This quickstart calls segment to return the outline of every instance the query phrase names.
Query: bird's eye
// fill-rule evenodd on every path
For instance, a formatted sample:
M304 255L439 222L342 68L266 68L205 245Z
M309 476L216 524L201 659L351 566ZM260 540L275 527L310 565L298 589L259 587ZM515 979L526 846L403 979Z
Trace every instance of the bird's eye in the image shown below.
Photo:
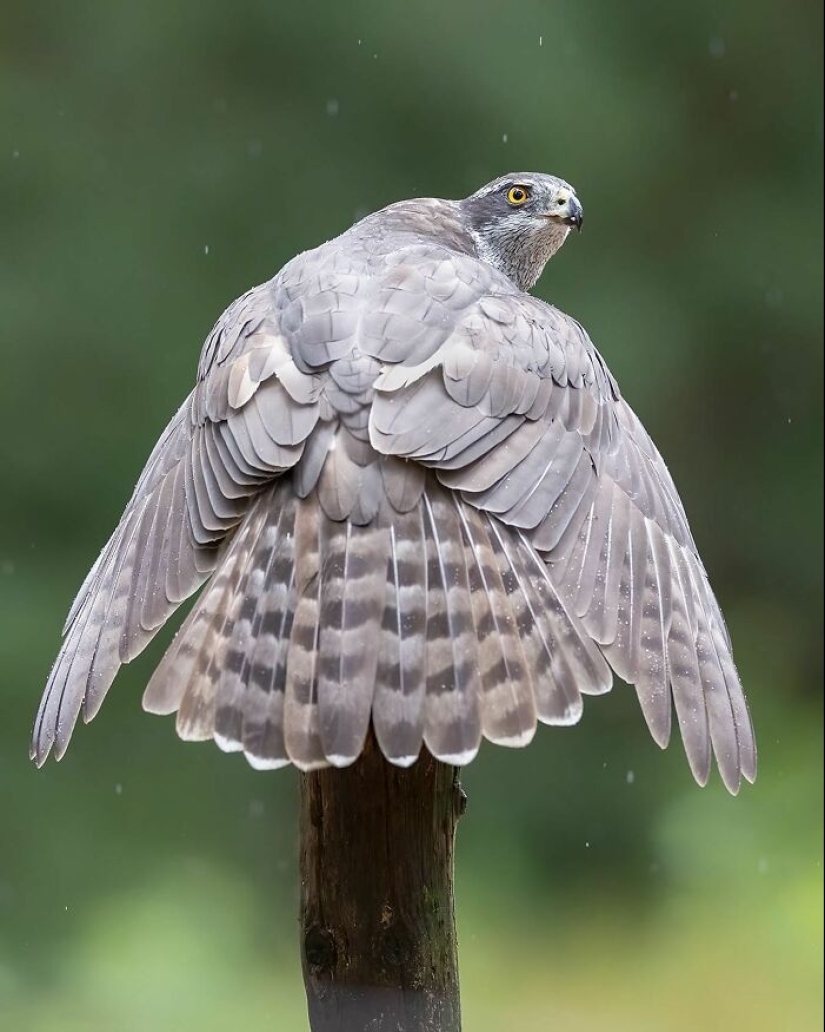
M529 195L526 188L519 186L515 186L510 188L507 194L507 199L510 204L516 206L524 204L527 200Z

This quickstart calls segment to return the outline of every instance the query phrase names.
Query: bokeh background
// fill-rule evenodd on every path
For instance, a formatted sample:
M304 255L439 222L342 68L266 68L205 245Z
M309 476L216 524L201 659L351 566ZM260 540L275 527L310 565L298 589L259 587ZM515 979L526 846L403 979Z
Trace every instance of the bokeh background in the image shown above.
M154 440L191 385L201 340L229 300L368 211L409 195L463 196L510 168L552 170L577 185L587 224L544 275L537 292L582 320L670 462L731 630L760 739L761 777L732 801L715 778L704 792L693 785L678 743L662 755L649 739L632 693L623 687L592 703L576 729L543 729L523 754L486 746L465 775L470 807L460 827L457 876L465 1021L468 1032L822 1029L822 281L822 3L757 0L459 2L282 4L273 1L5 2L0 17L0 652L0 1027L61 1032L305 1029L297 945L296 774L261 774L212 747L179 744L171 722L142 715L138 699L163 642L123 671L98 721L80 730L65 761L38 772L26 762L28 730L70 600L114 524Z

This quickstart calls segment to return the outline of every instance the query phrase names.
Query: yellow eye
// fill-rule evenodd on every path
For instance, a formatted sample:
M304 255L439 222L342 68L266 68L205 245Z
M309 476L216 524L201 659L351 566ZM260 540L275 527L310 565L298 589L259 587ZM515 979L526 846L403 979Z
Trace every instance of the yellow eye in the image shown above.
M528 198L528 191L523 187L515 186L510 188L507 194L507 199L510 204L516 206L524 204Z

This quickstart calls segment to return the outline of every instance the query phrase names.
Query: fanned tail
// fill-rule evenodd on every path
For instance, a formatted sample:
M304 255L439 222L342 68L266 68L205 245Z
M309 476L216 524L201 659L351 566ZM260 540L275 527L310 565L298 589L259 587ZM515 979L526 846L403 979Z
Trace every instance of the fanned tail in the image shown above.
M523 535L466 504L430 480L407 500L412 507L404 513L386 506L367 525L329 517L314 492L301 500L286 479L261 495L251 506L214 575L155 672L144 695L144 708L155 713L177 712L177 731L186 740L214 739L225 751L242 751L252 766L265 769L292 763L302 770L351 764L360 755L371 719L381 750L389 761L403 767L415 761L423 743L436 758L455 764L469 763L484 738L509 746L527 745L538 723L569 724L580 719L583 694L598 694L611 686L609 668L571 610L562 603L539 556Z

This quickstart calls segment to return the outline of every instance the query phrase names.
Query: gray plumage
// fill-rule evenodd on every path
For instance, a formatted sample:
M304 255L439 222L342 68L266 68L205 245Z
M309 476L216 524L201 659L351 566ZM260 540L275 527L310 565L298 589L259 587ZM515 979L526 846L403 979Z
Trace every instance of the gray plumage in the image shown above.
M139 653L182 601L207 584L145 689L145 709L177 715L177 731L186 740L213 738L223 749L242 751L254 767L347 765L357 759L372 720L381 750L392 763L409 765L424 745L438 758L461 765L473 759L482 738L516 747L530 742L538 722L571 725L582 715L582 696L609 691L613 670L636 688L644 716L659 746L669 742L673 707L694 777L705 784L713 755L729 790L755 777L756 755L751 724L727 632L668 470L583 329L565 314L525 293L582 215L574 190L553 176L520 174L501 178L460 203L430 199L401 202L364 219L338 238L289 262L273 279L242 296L223 314L203 347L196 386L159 441L114 534L91 570L71 610L34 726L31 754L38 764L64 753L79 713L93 718L120 667Z

